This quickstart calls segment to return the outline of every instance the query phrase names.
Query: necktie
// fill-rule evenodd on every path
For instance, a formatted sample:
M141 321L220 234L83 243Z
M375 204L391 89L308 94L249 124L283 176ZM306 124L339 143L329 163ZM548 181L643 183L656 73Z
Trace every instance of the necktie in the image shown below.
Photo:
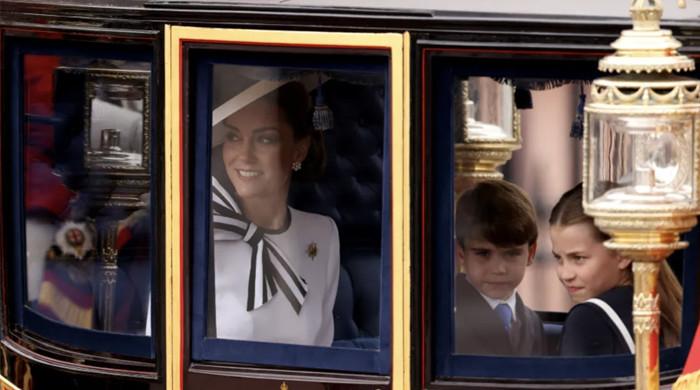
M294 310L298 315L304 302L307 292L307 283L290 264L286 256L255 224L248 220L238 205L233 194L235 190L230 191L226 189L224 184L227 178L218 181L217 174L212 166L212 209L214 230L226 232L233 240L242 240L251 246L250 269L246 310L251 311L260 307L269 301L280 289L285 296Z
M502 322L507 333L509 333L511 328L512 316L513 314L510 306L504 303L500 303L494 309L494 310Z

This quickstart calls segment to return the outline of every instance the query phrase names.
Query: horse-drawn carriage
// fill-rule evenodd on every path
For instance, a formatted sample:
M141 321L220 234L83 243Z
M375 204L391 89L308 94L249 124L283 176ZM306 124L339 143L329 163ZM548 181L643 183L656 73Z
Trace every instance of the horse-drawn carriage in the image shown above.
M582 180L584 103L601 57L612 52L609 45L629 23L626 2L595 1L572 5L559 2L328 2L318 1L256 2L153 0L32 1L4 0L0 2L2 214L1 226L2 339L0 367L5 387L80 389L106 388L181 389L210 388L349 389L550 388L555 389L628 388L635 383L634 355L586 357L558 356L557 345L571 302L554 274L546 226L550 209L563 191ZM255 325L247 336L228 336L222 325L243 316L227 310L217 292L215 210L211 178L219 128L225 119L281 85L293 81L306 89L325 156L323 170L313 177L292 176L287 199L292 208L329 217L337 228L338 262L333 285L324 295L309 289L307 298L326 300L329 342L297 342L273 337L297 326L283 319ZM455 278L461 271L455 261L454 204L457 196L472 179L492 175L498 166L505 180L519 184L533 200L540 227L539 250L518 292L543 321L548 348L542 356L465 355L454 350ZM681 339L678 346L660 350L660 383L674 383L689 353L698 318L698 252L700 241L697 228L683 236L690 246L667 259L683 288ZM664 19L691 58L700 51L700 3L682 12L669 5ZM317 254L330 239L307 226L296 240L310 270L322 259ZM286 297L295 307L283 275L271 273L268 292L281 291L269 301ZM321 314L310 317L307 328L325 320ZM261 337L261 327L273 329Z

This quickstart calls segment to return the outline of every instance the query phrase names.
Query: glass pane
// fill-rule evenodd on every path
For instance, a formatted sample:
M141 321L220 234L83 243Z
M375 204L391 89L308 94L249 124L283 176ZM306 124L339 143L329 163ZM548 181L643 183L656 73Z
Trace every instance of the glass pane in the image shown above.
M557 86L552 82L546 90L530 90L532 107L521 111L522 133L526 135L523 145L502 170L507 181L463 180L459 154L455 154L455 222L454 352L459 355L568 356L630 354L630 348L611 320L587 299L598 298L612 308L633 340L631 262L603 246L606 237L582 211L582 188L575 184L581 180L581 143L569 136L575 129L582 130L583 104L586 89L578 84ZM688 192L691 168L687 162L692 151L692 118L686 117L660 121L645 117L612 117L601 115L590 119L595 164L590 168L597 180L595 192L605 183L605 190L617 187ZM681 274L683 256L679 252L661 272L666 304L663 328L662 347L679 345L681 289L676 276ZM517 80L516 84L527 86L528 80ZM484 151L495 147L484 142Z
M213 241L212 276L208 304L208 336L222 339L319 346L379 349L382 227L384 130L385 126L385 72L373 71L217 64L213 68L211 165Z
M26 306L46 319L74 327L132 334L148 334L147 323L151 279L150 200L151 181L148 168L150 135L149 63L103 60L91 58L28 54L23 56L24 94L23 109L24 201L26 260Z
M465 142L483 139L505 140L514 138L514 113L513 88L509 85L500 83L490 77L469 77L468 79L460 81L461 95L463 97L460 102L461 121L464 134L462 136Z
M638 206L640 202L663 206L671 202L678 204L693 205L696 199L693 189L693 180L694 120L692 115L663 116L628 116L618 117L602 114L590 114L591 150L594 161L590 168L592 183L589 195L589 202L616 208L624 207L625 202L634 201Z
M98 169L146 169L148 159L144 157L144 135L143 126L145 121L143 108L147 93L146 89L148 73L136 71L119 71L97 70L88 73L87 88L87 96L89 100L89 111L86 115L89 119L89 131L84 134L88 137L86 141L86 165ZM127 108L115 116L114 110L120 108Z

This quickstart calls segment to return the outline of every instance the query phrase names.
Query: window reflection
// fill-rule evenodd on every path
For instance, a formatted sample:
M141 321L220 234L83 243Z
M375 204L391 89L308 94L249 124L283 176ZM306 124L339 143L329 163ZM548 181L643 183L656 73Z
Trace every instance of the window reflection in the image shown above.
M534 218L538 229L537 251L531 265L527 267L517 287L517 293L525 306L531 308L543 322L545 344L543 353L551 355L604 355L631 353L619 331L608 342L601 339L608 332L592 331L594 324L589 315L584 322L574 321L576 316L566 319L572 307L584 300L576 299L576 288L585 287L575 285L557 264L557 259L553 256L549 222L550 213L562 194L580 181L580 143L569 135L581 97L587 87L574 83L552 88L530 91L533 108L521 111L523 146L503 169L506 179L520 186L534 205ZM509 355L518 353L499 347L500 341L481 343L483 339L500 340L495 329L502 329L498 322L500 318L494 308L507 299L491 301L487 289L479 290L471 279L479 279L466 266L470 254L486 262L487 256L496 257L501 249L517 249L517 245L498 246L495 241L507 239L509 230L519 225L512 214L500 219L512 222L484 235L477 221L464 217L458 200L456 206L455 227L457 239L455 294L455 353L487 355ZM613 295L612 306L626 308L619 313L624 325L631 334L631 288L622 283L618 289L600 291L594 296L608 300L607 292ZM671 288L676 298L668 298L666 310L671 323L680 324L680 289ZM464 342L470 334L468 328L485 322L484 318L493 318L492 324L481 328L489 330L474 341ZM678 346L678 328L674 331L667 326L667 338L662 337L662 347ZM460 231L476 232L479 240L473 240L460 247ZM474 183L465 183L456 178L456 200L463 196L463 188L474 188ZM612 324L602 309L586 306L587 314L603 316L603 320ZM669 266L662 271L669 280L668 286L678 279ZM478 308L490 309L490 316L483 314L476 321L472 315ZM498 214L504 207L489 207L489 216ZM517 310L513 308L509 323L517 324ZM509 330L510 347L517 345ZM680 258L670 260L671 266L678 265ZM613 349L601 347L618 344L619 348ZM580 245L582 235L578 234L575 242ZM495 201L494 195L484 198L491 202ZM562 333L566 339L566 345L562 347ZM475 299L467 299L470 290ZM580 305L574 312L581 314ZM601 348L589 348L594 343ZM469 78L471 87L475 78ZM516 80L516 85L526 84ZM533 352L524 355L539 355ZM466 222L467 227L459 227Z
M149 209L150 179L145 161L149 152L145 142L150 134L148 63L97 60L88 58L39 55L25 55L23 61L24 85L24 201L27 284L27 306L47 319L80 328L137 334L150 333L146 328L147 307L150 295L150 213ZM130 161L122 155L116 156L123 150L139 155L139 171L122 170ZM120 98L103 92L111 83L130 98ZM107 127L111 136L105 143L95 144L93 134L105 133ZM138 72L138 82L125 84L117 81ZM95 74L110 74L99 78L101 87L95 87Z
M148 95L147 86L148 72L96 70L87 73L86 91L88 100L88 109L86 113L86 142L85 155L86 165L92 168L137 169L147 166L148 156L144 154L144 138L147 144L148 132L144 130L144 123L148 123L147 111L143 112Z
M484 139L503 140L514 138L514 126L518 126L514 121L514 104L513 97L514 91L513 87L505 84L500 84L495 80L488 77L471 77L461 81L462 96L466 98L466 102L461 102L461 126L464 130L462 135L464 141Z

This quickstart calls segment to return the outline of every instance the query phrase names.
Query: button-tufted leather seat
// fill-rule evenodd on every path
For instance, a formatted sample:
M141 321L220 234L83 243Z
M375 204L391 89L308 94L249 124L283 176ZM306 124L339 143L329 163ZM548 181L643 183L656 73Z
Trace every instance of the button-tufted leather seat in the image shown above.
M322 86L326 104L333 110L335 127L324 132L327 155L327 163L324 175L318 180L310 182L294 182L290 191L290 203L297 208L330 216L338 225L341 249L341 266L339 286L334 312L335 320L335 345L376 348L379 329L381 223L384 129L384 88L367 85L355 85L344 81L330 80Z

